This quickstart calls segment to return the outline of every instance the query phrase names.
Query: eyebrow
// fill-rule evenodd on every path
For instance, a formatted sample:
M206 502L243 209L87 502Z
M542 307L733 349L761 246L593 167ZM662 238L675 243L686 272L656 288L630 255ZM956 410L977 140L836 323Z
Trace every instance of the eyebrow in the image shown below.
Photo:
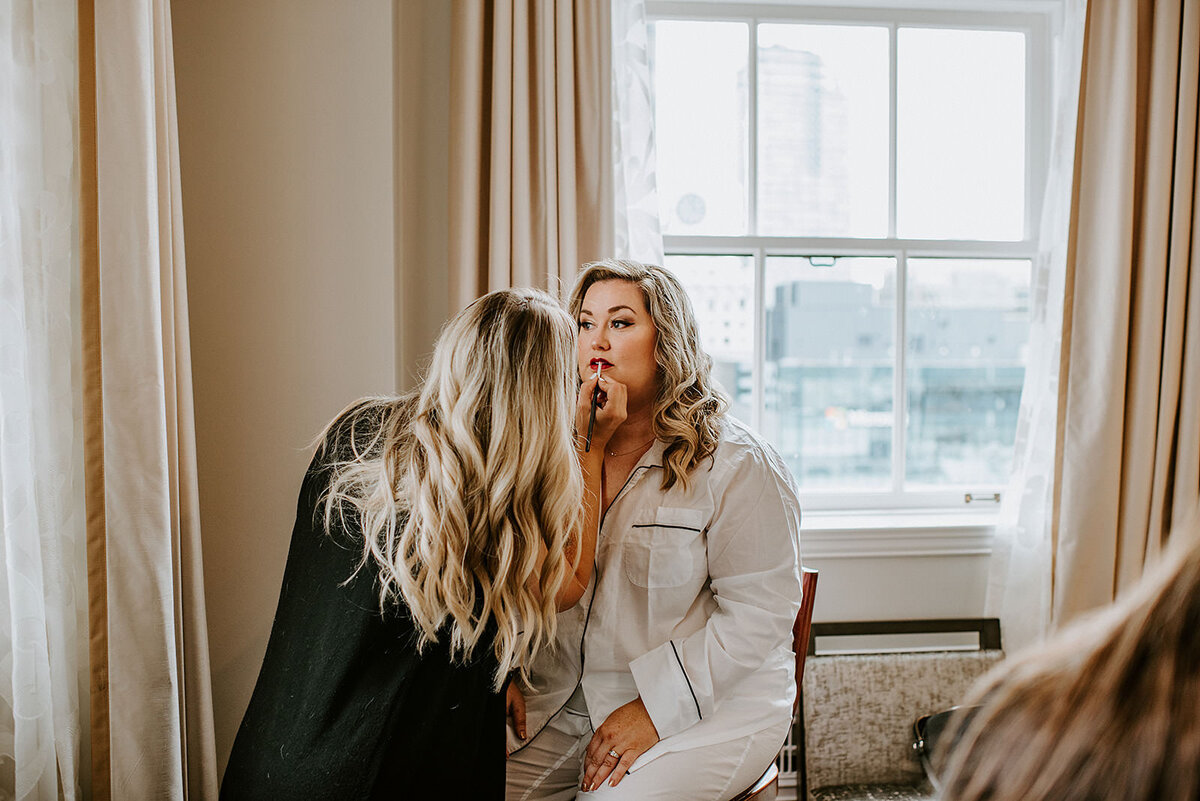
M622 309L626 309L636 314L638 311L627 305L622 304L608 308L608 313L611 314ZM590 316L594 316L592 312L585 308L581 308L580 313L583 314L587 314Z

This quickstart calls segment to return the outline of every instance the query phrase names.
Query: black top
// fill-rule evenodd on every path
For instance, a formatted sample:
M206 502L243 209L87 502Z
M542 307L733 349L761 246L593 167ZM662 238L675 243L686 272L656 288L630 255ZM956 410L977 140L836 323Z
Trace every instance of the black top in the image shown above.
M221 799L393 799L431 797L501 799L504 793L504 696L491 690L497 664L492 649L493 623L467 663L451 660L445 634L418 656L413 623L404 609L381 615L376 572L368 567L354 575L362 553L361 532L325 531L316 506L332 472L315 458L303 481L279 603L260 675L233 747L221 789Z

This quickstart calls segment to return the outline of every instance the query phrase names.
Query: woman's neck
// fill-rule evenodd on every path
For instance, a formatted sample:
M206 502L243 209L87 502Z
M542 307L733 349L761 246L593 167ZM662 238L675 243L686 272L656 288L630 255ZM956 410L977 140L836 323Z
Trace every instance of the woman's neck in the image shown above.
M620 453L643 444L648 444L654 440L653 417L649 410L639 412L631 412L625 421L614 432L606 447L609 452Z

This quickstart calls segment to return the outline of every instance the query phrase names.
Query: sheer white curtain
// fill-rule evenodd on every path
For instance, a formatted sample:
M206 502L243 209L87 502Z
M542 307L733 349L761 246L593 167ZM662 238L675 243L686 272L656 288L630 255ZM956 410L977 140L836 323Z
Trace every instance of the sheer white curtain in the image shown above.
M613 0L611 8L612 53L612 153L614 198L614 256L658 264L663 264L663 250L655 176L655 146L653 92L645 6L642 0Z
M75 4L12 0L0 15L0 517L4 526L0 555L0 797L44 800L79 798L81 684L86 685L85 521L82 470L82 417L79 391L78 281L77 44Z
M1031 326L1026 369L1017 429L1013 470L1002 501L991 561L986 605L988 615L1001 618L1006 648L1010 652L1040 640L1050 624L1055 492L1059 484L1056 450L1058 438L1064 294L1070 224L1080 80L1087 0L1065 0L1060 26L1055 37L1054 100L1050 171L1044 193L1038 258L1034 265L1031 298Z

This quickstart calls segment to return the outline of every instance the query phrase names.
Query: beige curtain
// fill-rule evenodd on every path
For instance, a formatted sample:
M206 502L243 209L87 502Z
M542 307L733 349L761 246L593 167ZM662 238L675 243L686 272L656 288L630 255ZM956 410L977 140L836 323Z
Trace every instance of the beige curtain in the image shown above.
M1174 513L1183 514L1200 499L1200 276L1196 146L1198 83L1200 64L1200 4L1189 0L1093 0L1088 7L1076 153L1075 200L1066 281L1059 424L1059 489L1054 537L1053 621L1059 625L1082 612L1107 603L1136 580L1162 547Z
M580 263L612 254L609 0L458 0L453 10L450 146L450 293L454 311L490 290L512 286L538 286L554 292L569 289Z
M92 681L93 798L216 798L216 776L201 566L191 382L170 18L168 0L80 0L81 148L84 389Z

